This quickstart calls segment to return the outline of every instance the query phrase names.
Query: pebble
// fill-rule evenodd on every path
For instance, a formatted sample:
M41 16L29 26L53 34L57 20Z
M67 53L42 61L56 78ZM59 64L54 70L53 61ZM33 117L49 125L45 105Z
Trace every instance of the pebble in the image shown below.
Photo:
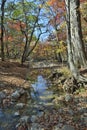
M22 109L25 105L24 103L19 103L17 104L16 105L17 110L18 109Z
M15 112L14 115L15 117L20 116L20 113L19 112Z
M65 97L65 101L67 102L72 101L73 98L71 94L66 94Z
M28 117L30 116L24 116L20 118L20 123L27 123L31 122L30 118Z
M21 89L18 90L20 91L18 91L21 95L25 93L25 91L22 87Z
M31 120L33 123L37 120L37 117L34 115L32 115Z
M20 97L20 93L18 91L14 91L16 92L12 93L11 97L14 99L18 99Z
M0 99L4 99L6 97L6 93L4 92L0 92Z
M69 125L67 125L63 126L64 127L60 130L75 130L74 127L73 127Z
M69 110L68 112L72 117L74 114L73 110Z
M42 127L41 129L38 123L32 123L31 129L29 130L44 130Z

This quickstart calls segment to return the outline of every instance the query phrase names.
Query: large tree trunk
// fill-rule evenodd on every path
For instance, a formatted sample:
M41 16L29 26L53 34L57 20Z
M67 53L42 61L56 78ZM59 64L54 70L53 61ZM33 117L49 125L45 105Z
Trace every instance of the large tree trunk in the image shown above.
M68 54L68 58L69 66L73 76L76 80L85 81L85 78L80 76L80 75L77 64L78 64L78 61L80 65L86 65L86 59L85 55L84 46L82 40L81 27L79 22L80 22L79 12L77 10L79 6L79 0L65 0L66 6L67 16L66 14L67 24L67 40Z
M67 26L67 42L68 56L68 60L70 69L74 77L77 78L78 76L78 72L77 68L74 63L73 56L73 50L72 52L73 48L72 50L73 47L71 41L71 32L70 19L70 0L65 0L66 6L67 16L66 14Z
M84 45L82 38L81 22L80 15L80 8L79 10L80 6L79 8L80 4L80 1L78 0L70 0L70 6L69 4L70 8L70 27L71 31L70 29L71 33L71 41L73 45L73 50L74 60L73 58L75 65L79 66L77 65L79 64L83 66L86 66L86 57Z

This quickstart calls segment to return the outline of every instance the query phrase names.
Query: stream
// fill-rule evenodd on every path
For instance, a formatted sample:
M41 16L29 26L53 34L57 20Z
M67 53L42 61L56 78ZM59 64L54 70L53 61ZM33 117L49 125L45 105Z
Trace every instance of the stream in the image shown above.
M4 108L0 108L0 130L14 130L18 129L16 128L18 123L19 123L20 118L25 117L29 117L30 123L31 123L35 122L36 118L42 116L44 112L44 111L47 107L47 109L52 109L52 107L54 107L52 100L54 99L56 94L55 95L53 91L49 89L50 85L45 78L44 79L42 75L39 75L34 83L31 84L32 88L31 92L28 93L30 93L30 97L26 97L28 98L24 100L22 97L21 102L19 99L18 103L25 104L24 107L17 107L17 102L15 102L9 107ZM31 128L29 129L31 130L35 130L37 129ZM31 96L31 100L30 98Z
M37 80L34 85L33 83L32 86L34 90L34 91L32 94L31 92L32 98L36 98L34 99L36 100L38 104L42 104L45 105L49 103L51 103L51 101L53 97L53 91L51 90L49 90L49 85L45 79L41 76L41 75L37 77Z

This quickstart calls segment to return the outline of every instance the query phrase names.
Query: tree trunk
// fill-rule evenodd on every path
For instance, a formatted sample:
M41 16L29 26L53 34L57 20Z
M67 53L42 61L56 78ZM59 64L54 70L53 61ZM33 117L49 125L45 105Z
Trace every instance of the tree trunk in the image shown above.
M68 60L70 69L74 78L78 80L82 80L81 81L85 80L85 78L81 77L79 72L77 64L78 64L78 60L79 62L79 64L82 65L86 65L86 59L85 54L84 47L81 37L82 39L81 28L79 21L80 23L80 17L78 17L79 15L77 9L79 7L78 2L79 4L79 0L65 0L66 6L67 16L66 14L67 24L67 38L68 42L67 40L68 54Z
M27 52L28 46L27 48L28 44L28 36L25 32L25 40L26 40L23 53L21 60L21 64L23 65L23 64L26 60L27 56Z
M8 37L9 37L8 34L8 30L5 30L5 42L6 40L5 44L6 50L6 55L8 59L9 57L9 53L8 42L9 44Z
M74 62L73 58L74 60L73 55L73 49L71 48L73 48L71 40L71 31L70 18L70 0L65 0L66 4L66 9L67 13L66 17L67 21L67 44L68 56L68 60L70 69L74 77L77 79L78 75L78 70L74 63Z
M60 45L59 45L58 32L57 27L56 29L55 27L56 32L56 36L57 44L58 50ZM59 51L57 58L60 63L62 63L62 57L60 52Z
M1 58L3 62L4 60L4 8L6 0L2 0L1 7Z
M78 66L78 64L83 65L81 66L86 66L86 57L84 44L82 38L81 22L80 15L80 9L79 11L80 5L80 1L78 0L70 0L70 6L69 4L70 8L70 27L71 31L70 29L71 33L71 41L73 45L73 51L74 59L73 59L76 66Z

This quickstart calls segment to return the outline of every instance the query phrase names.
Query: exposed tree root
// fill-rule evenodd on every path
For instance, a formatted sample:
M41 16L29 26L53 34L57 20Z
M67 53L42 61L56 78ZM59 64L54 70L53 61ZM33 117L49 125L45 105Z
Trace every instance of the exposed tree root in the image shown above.
M81 82L87 83L87 77L85 77L81 75L78 76L78 81Z
M64 78L64 77L63 73L59 72L55 72L51 74L48 79L49 79L55 83L55 80L59 80L61 82L57 82L57 85L60 86L62 85L63 86L63 90L66 92L71 93L73 93L81 87L86 88L87 86L87 77L86 77L79 73L78 74L76 77L72 76L71 76L68 78Z
M78 79L75 79L73 76L67 79L65 80L67 81L65 81L63 86L64 90L65 91L69 93L73 93L78 89L81 87L85 87L87 83L87 78L81 75L80 76L79 74Z

